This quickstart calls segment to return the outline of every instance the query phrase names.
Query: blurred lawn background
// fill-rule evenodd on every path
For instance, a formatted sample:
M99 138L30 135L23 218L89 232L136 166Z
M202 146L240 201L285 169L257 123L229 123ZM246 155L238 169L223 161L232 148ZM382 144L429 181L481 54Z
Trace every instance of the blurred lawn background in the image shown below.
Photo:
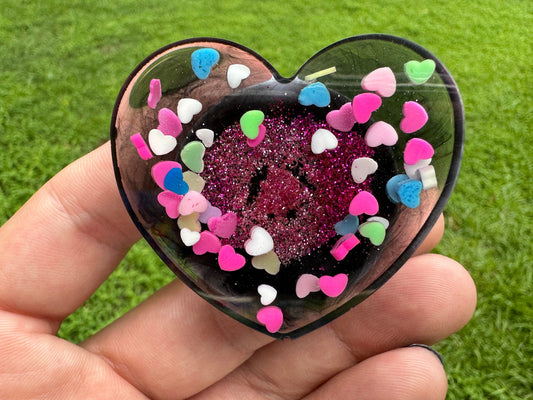
M131 70L150 53L173 41L200 36L214 36L236 41L254 50L271 62L283 75L288 76L317 51L335 41L352 35L380 32L406 37L432 51L450 69L462 92L466 113L467 144L460 180L445 213L448 230L437 251L459 260L471 272L478 286L479 302L475 317L467 327L437 346L444 356L450 384L448 399L533 399L532 340L533 296L532 220L533 177L532 64L533 3L529 0L474 0L308 1L242 0L179 1L129 0L101 1L39 1L3 0L0 9L0 224L6 221L41 185L64 166L108 140L110 116L117 93ZM143 242L134 247L120 266L89 301L63 324L59 335L77 343L143 300L174 277Z

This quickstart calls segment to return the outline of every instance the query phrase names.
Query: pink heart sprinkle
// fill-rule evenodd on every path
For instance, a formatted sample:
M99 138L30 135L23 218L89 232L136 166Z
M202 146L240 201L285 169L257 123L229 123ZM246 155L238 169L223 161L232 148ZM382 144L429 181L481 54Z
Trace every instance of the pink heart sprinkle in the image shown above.
M136 133L130 137L130 139L136 148L141 159L146 160L151 159L153 156L148 146L143 138L140 133Z
M283 323L283 315L282 311L279 307L275 306L268 306L260 309L257 313L256 317L259 322L264 325L269 332L272 333L278 332L281 327Z
M373 91L384 97L391 97L395 93L396 89L396 81L395 76L392 70L388 67L382 67L384 68L379 68L373 71L363 78L361 85L363 89L369 91Z
M352 104L353 112L356 122L360 124L368 122L371 116L372 112L377 110L381 105L382 101L380 96L373 93L363 93L354 97Z
M370 126L367 131L365 136L365 140L366 144L370 147L376 147L382 144L388 146L392 146L397 143L398 139L398 135L395 129L391 125L387 123L382 121L378 121Z
M348 281L348 276L342 273L334 276L327 276L327 275L320 277L319 282L320 290L329 297L336 297L340 295L345 289L347 285Z
M375 197L370 193L366 191L361 191L353 198L349 206L349 214L357 216L363 214L371 215L375 215L379 210L379 204Z
M179 205L183 196L167 190L166 190L158 194L157 199L160 204L165 207L166 212L169 217L173 219L178 218L179 214Z
M148 98L147 103L150 108L155 109L162 95L161 86L161 81L158 79L152 79L150 83L150 90Z
M407 142L404 152L404 162L408 165L412 165L416 164L420 160L424 160L432 158L434 154L434 150L431 144L424 140L419 138L413 138Z
M221 269L225 271L235 271L240 269L244 266L246 261L244 257L240 254L236 253L233 247L229 245L225 245L220 248L218 255L218 263Z
M174 168L182 168L178 162L172 161L162 161L155 164L152 168L151 173L153 178L156 183L160 188L165 189L164 182L166 176L169 171Z
M219 237L224 238L228 238L232 236L235 231L237 224L238 219L236 214L232 212L229 212L219 217L214 217L209 219L207 224L210 231Z
M332 128L342 132L349 132L352 128L355 122L356 122L352 108L352 103L346 103L338 110L334 110L330 112L326 115L326 121Z
M209 252L214 254L218 253L221 248L221 243L219 239L212 233L208 231L202 231L200 234L200 239L193 246L193 252L197 255L202 255Z
M413 101L410 101L403 104L403 111L404 117L400 123L400 129L405 133L412 133L420 129L425 125L428 120L428 116L426 111L423 106L418 103Z
M352 232L341 237L336 243L333 247L330 252L334 258L338 261L342 260L346 257L350 250L354 248L360 241Z
M167 108L164 108L159 111L158 116L159 124L160 125L156 128L165 134L176 137L182 132L182 126L181 122L176 114L171 110Z
M311 274L302 274L298 279L296 285L296 294L298 298L304 298L312 292L316 292L320 290L319 282L319 278Z
M222 214L221 210L217 207L213 206L209 203L207 209L203 212L199 214L198 219L200 222L206 224L211 218L216 217L220 217Z
M185 194L180 203L179 208L179 213L182 215L189 215L195 212L201 213L205 211L208 206L208 202L203 195L195 191L190 191Z
M262 124L260 124L259 127L259 131L258 136L254 139L247 139L247 144L251 147L255 147L259 145L263 140L265 136L266 132L266 127Z

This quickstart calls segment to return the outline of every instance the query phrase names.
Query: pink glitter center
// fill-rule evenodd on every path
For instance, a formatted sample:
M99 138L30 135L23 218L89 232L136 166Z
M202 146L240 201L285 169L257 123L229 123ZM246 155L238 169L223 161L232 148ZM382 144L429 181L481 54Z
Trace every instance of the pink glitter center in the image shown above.
M237 123L222 132L213 146L207 150L204 158L205 168L202 175L206 181L205 196L215 206L225 212L234 211L240 219L236 232L227 242L236 248L242 248L253 226L258 225L267 230L274 240L274 250L284 264L308 254L336 236L334 225L348 214L349 203L356 193L362 190L371 191L371 178L360 184L353 182L350 171L352 162L357 158L374 156L374 152L356 131L342 132L331 129L326 122L317 121L311 113L288 120L284 116L266 117L263 123L266 128L266 136L261 144L253 148L247 145L245 137ZM320 128L329 129L337 136L339 144L337 148L317 155L311 152L310 145L313 133Z

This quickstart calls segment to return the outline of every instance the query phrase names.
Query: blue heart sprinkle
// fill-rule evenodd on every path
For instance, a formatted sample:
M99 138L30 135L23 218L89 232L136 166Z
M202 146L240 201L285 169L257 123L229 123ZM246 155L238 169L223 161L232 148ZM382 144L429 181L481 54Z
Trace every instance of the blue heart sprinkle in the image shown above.
M401 203L410 208L415 208L419 206L420 202L420 193L422 188L422 184L419 180L410 179L401 183L398 189L398 194L400 198Z
M409 177L408 176L404 174L400 174L395 176L390 179L389 180L386 185L386 189L387 195L390 201L396 204L400 203L401 201L398 192L399 185L403 182L409 179Z
M299 95L298 100L301 104L305 106L314 105L318 107L324 107L330 104L330 94L328 90L324 84L320 82L316 82L307 86L303 89L301 91Z
M203 48L193 52L191 55L191 63L193 71L199 79L205 79L209 76L211 69L218 61L220 57L219 52L211 48Z
M189 191L189 187L187 183L183 179L183 174L181 168L172 168L167 174L164 179L164 187L168 190L173 192L179 195L184 195Z
M356 232L359 226L359 217L352 215L348 215L341 221L337 222L334 226L335 232L339 235L343 236L347 234L354 233Z

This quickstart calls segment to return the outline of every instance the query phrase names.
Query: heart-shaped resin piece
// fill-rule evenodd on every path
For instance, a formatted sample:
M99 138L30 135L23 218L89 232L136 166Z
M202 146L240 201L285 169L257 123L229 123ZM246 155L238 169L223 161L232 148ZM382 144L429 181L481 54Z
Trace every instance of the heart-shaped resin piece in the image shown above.
M148 57L134 70L122 89L114 109L111 134L115 170L119 189L130 215L143 235L171 270L202 297L237 320L277 338L298 336L323 325L365 299L391 277L417 248L442 211L454 185L459 168L463 145L463 108L456 85L444 67L430 52L404 39L383 35L366 35L343 40L324 49L307 61L291 79L281 77L267 61L243 46L220 39L192 39L171 44ZM419 65L435 64L434 70L425 68L422 80Z

